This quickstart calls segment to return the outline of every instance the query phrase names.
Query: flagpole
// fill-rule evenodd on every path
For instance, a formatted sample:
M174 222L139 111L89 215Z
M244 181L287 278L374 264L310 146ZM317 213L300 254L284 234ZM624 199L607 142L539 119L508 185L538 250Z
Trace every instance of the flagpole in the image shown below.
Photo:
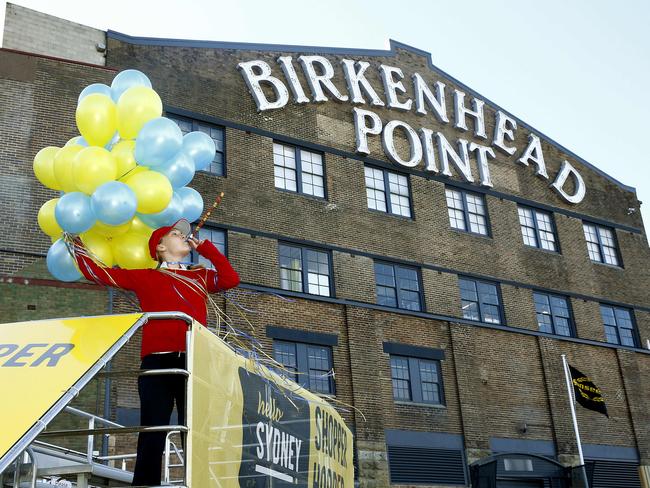
M582 448L575 407L575 399L567 361L565 353L560 356L562 357L566 383L569 396L572 418L577 444L579 459L584 486L587 488L589 487L587 479Z

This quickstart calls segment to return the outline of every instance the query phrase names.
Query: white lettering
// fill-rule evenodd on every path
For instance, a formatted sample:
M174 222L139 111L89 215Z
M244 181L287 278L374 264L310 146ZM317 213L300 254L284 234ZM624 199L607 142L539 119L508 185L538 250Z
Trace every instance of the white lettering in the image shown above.
M425 170L430 171L436 173L439 171L437 166L434 147L433 144L433 131L429 129L425 128L421 128L420 131L421 135L420 136L421 140L424 150Z
M586 188L583 180L581 176L569 162L565 160L562 165L560 171L557 176L551 187L559 193L564 198L569 202L575 204L579 203L583 200L586 193ZM569 176L573 176L574 184L574 194L570 195L562 189Z
M452 176L449 163L449 157L464 179L469 182L474 182L471 172L468 150L468 141L461 139L458 140L458 145L460 154L456 153L453 147L442 134L440 132L436 133L438 144L442 170L442 174L448 176Z
M378 115L371 111L360 109L355 107L353 110L354 112L354 118L356 138L356 152L368 155L370 152L368 146L367 134L376 135L380 134L383 126L382 122ZM366 125L367 120L373 121L371 126Z
M388 103L388 108L393 108L406 111L410 110L412 104L412 100L408 99L404 102L400 102L397 97L397 93L407 93L401 81L404 77L402 70L400 68L383 65L380 66L380 71ZM396 75L398 79L393 78Z
M414 167L418 165L422 158L422 145L414 129L404 122L397 120L391 120L385 127L382 136L382 144L385 152L392 161L406 167ZM405 131L410 148L408 161L403 159L398 155L395 145L394 131L396 127L401 127Z
M287 104L289 96L287 88L278 78L271 76L271 67L265 62L258 59L253 61L240 63L236 66L242 74L250 92L255 101L259 111L281 108ZM270 84L274 91L276 96L276 100L272 102L268 100L261 86L262 83ZM254 73L257 69L258 73Z
M355 104L365 104L365 100L362 94L361 88L371 99L370 104L376 106L384 106L384 102L379 97L365 76L365 72L371 64L365 61L355 61L347 59L341 61L349 93L351 97L351 102Z
M534 163L537 167L536 175L540 176L546 179L549 179L546 168L540 140L535 134L529 134L529 143L523 154L518 160L518 162L528 167L530 161Z
M323 89L326 89L332 96L341 101L347 101L349 96L341 94L337 87L333 84L332 79L334 75L334 70L330 62L327 58L320 56L300 56L298 59L302 65L315 102L324 102L328 100L324 93ZM315 65L319 66L322 73L317 75Z
M465 131L468 130L465 119L467 115L474 117L475 121L475 136L487 139L487 136L485 132L485 125L483 108L484 102L476 98L472 98L472 110L465 107L464 103L465 93L456 89L454 92L455 112L455 127Z
M305 94L292 62L292 56L282 56L277 59L288 82L293 96L296 103L301 104L308 103L309 99Z
M514 133L513 131L517 129L517 122L506 114L499 110L496 114L494 138L492 144L510 156L516 152L516 147L505 146L505 140L506 136L509 141L514 141Z
M427 111L425 105L425 101L433 110L436 116L441 122L448 123L449 121L446 112L445 89L446 85L439 81L435 81L435 96L419 73L415 73L412 77L414 86L416 105L416 113L422 115L426 115Z
M496 156L492 148L480 145L473 142L469 145L469 151L471 152L476 151L477 155L477 160L480 179L481 186L493 187L488 162L489 157L495 158Z

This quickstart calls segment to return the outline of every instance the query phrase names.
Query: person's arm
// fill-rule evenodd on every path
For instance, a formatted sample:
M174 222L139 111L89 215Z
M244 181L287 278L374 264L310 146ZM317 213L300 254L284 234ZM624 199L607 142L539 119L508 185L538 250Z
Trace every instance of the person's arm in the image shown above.
M228 260L207 238L196 247L196 251L211 262L214 266L216 270L207 270L207 277L206 284L209 293L213 293L226 290L238 286L240 282L239 276Z
M75 254L75 259L80 270L84 277L90 281L98 284L117 287L129 290L135 289L135 283L132 276L133 272L129 270L119 269L115 269L104 267L94 262L91 258L86 255L87 250L80 241L76 241L74 246Z

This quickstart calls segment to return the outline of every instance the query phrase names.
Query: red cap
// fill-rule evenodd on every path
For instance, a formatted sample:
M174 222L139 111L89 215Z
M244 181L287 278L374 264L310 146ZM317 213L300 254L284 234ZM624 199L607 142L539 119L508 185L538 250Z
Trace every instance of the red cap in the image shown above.
M155 230L151 235L148 242L149 251L152 258L155 260L157 259L157 254L156 249L162 238L168 234L171 230L176 229L180 230L183 234L187 236L191 232L191 227L189 223L186 219L181 219L170 226L161 227Z

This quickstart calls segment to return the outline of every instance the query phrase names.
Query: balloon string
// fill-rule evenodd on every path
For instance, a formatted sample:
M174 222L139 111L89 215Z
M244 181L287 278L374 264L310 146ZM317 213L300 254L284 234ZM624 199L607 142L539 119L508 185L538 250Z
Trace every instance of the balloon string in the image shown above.
M219 205L224 195L224 192L220 192L220 193L215 200L211 208L206 212L197 225L194 230L188 237L188 239L194 237L196 234L198 237L198 233L210 216L213 210L215 210Z

